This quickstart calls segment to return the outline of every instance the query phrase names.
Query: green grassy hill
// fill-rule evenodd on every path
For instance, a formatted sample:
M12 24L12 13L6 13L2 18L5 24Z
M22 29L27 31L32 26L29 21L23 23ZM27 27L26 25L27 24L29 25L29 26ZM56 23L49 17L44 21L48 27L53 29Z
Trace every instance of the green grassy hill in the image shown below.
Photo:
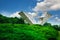
M56 40L57 36L57 34L58 34L56 30L50 26L46 26L34 25L21 24L0 24L0 40Z

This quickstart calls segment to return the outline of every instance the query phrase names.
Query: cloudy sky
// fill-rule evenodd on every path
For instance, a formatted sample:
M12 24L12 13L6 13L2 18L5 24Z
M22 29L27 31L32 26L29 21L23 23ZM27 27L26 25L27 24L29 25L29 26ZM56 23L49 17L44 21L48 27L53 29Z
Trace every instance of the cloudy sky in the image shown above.
M38 12L40 15L40 12L44 13L45 12L49 12L52 16L47 22L54 24L60 24L60 0L0 0L0 14L7 16L16 17L14 16L21 17L17 14L21 11L25 11L23 12L31 13L32 15L36 15ZM36 12L36 14L33 13Z

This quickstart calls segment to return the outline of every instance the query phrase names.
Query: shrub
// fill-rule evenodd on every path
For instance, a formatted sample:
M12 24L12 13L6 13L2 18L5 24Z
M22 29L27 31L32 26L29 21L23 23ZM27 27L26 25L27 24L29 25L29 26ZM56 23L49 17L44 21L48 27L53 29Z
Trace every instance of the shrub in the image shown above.
M38 26L36 25L32 25L20 24L0 24L0 40L50 40L50 38L54 38L54 40L57 36L57 32L54 28L47 26L47 27L39 25Z

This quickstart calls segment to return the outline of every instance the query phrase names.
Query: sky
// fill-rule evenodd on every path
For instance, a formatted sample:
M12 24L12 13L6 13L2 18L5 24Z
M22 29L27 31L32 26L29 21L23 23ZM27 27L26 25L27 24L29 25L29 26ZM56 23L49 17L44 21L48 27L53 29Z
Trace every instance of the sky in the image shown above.
M40 15L40 11L43 15L44 12L47 12L51 14L52 16L47 22L54 24L60 24L60 0L0 0L0 14L2 14L2 15L10 17L11 16L12 17L16 17L14 16L21 17L17 14L21 11L25 11L23 12L31 13L33 16L38 14L39 13ZM36 13L36 14L33 13L37 12Z

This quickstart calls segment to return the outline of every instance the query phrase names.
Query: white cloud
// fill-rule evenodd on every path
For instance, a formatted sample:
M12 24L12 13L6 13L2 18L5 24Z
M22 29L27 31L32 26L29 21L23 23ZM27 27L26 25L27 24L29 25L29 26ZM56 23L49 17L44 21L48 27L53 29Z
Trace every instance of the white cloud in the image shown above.
M38 13L30 12L27 13L34 17L38 15Z
M60 9L60 0L45 0L41 2L37 2L36 6L33 8L33 11L37 12L40 11L47 11L52 10L56 10Z
M59 22L60 22L60 18L59 17L55 17L55 20Z
M10 15L10 17L18 17L19 19L20 15L18 14L19 12L20 11L16 12Z
M4 16L9 17L9 16L11 13L12 12L4 11L2 10L0 13L1 14Z
M50 9L55 10L60 9L60 4L56 4L50 7L52 8Z

